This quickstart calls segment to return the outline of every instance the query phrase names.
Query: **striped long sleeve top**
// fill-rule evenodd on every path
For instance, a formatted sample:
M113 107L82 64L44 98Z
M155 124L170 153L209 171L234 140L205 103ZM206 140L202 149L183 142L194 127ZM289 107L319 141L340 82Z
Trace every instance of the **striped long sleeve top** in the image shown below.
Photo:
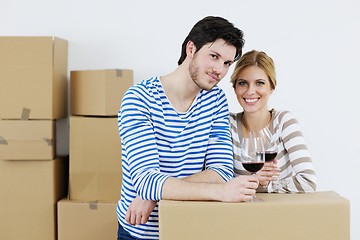
M132 226L125 221L125 215L130 204L137 195L143 199L158 201L162 199L162 191L165 180L169 177L183 178L207 169L215 170L226 182L233 177L233 157L231 136L230 132L228 104L224 93L220 88L216 87L209 91L201 90L187 112L178 112L174 109L166 96L158 76L132 86L124 95L118 117L118 125L122 148L122 172L123 176L121 194L117 209L118 221L132 236L144 239L159 239L157 206L149 217L149 221L145 224Z
M280 171L280 180L275 189L272 189L270 184L267 189L260 189L261 191L276 192L284 192L288 193L295 192L299 193L304 192L312 192L316 190L317 180L312 162L312 160L299 125L292 113L288 111L277 111L273 109L271 112L272 116L270 121L269 128L278 144L278 153L276 157ZM230 121L234 150L240 146L241 132L237 130L241 125L241 117L243 113L230 113ZM247 174L246 170L242 167L242 164L234 159L234 166L235 176L242 174Z

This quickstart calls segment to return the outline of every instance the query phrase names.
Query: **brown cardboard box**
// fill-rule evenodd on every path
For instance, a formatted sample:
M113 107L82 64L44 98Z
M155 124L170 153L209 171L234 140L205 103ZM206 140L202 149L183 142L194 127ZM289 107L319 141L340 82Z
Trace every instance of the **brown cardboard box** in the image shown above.
M69 188L71 200L96 201L116 201L120 198L121 178L122 180L121 167L121 146L116 117L94 117L70 116L70 148L69 146L70 157Z
M70 83L71 111L71 115L96 116L116 116L118 113L123 95L128 88L133 85L133 70L108 69L110 70L95 70L75 71L71 71Z
M268 240L318 240L322 239L331 240L350 240L350 208L348 200L340 196L334 191L302 194L257 194L257 197L263 200L263 202L229 203L215 202L187 201L171 201L161 200L159 206L160 239L163 240L203 240L235 239Z
M0 37L0 94L1 98L0 105L0 119L55 119L67 117L67 41L56 37Z
M56 231L57 227L56 202L66 195L64 183L65 179L64 163L64 159L46 160L37 161L7 160L0 160L0 239L5 240L31 239L42 240L55 240L57 235Z
M58 202L58 240L115 240L117 237L117 227L118 229L116 211L117 203L93 202L85 202L63 199Z
M0 120L0 159L15 160L47 160L55 158L55 120Z

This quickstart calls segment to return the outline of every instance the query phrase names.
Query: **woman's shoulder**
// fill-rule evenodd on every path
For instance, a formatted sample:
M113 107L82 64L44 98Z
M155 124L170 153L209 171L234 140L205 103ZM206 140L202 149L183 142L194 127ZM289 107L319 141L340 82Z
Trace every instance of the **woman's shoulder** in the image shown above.
M298 123L297 118L295 114L289 110L285 110L274 109L270 110L272 111L274 122L278 124L285 124L285 123L289 124Z
M230 114L230 117L234 119L236 117L237 113L232 112L228 113Z
M272 115L277 118L282 118L286 117L287 118L295 118L295 114L289 110L279 109L271 109Z
M234 113L235 112L230 112L229 114L230 116L230 120L234 121L241 120L241 116L243 113L244 112L240 112Z

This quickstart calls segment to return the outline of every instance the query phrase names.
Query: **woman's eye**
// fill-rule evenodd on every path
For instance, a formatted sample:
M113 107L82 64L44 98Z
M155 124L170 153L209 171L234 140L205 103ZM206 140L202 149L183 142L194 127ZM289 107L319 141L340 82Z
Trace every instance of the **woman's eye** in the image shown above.
M219 58L218 57L217 55L213 54L210 55L210 56L215 59Z
M237 85L244 86L247 84L245 81L237 81Z

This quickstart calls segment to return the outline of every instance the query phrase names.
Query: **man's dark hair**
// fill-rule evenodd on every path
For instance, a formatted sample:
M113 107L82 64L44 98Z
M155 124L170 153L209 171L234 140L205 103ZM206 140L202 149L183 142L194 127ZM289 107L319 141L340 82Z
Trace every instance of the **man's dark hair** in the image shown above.
M221 17L211 16L207 16L195 24L184 41L182 45L181 55L178 61L178 66L185 60L186 56L186 46L188 41L192 41L196 47L196 52L200 50L205 44L214 42L218 39L223 39L227 43L234 46L236 49L236 53L234 61L238 60L242 54L242 49L244 45L245 41L243 38L243 32L227 20Z

